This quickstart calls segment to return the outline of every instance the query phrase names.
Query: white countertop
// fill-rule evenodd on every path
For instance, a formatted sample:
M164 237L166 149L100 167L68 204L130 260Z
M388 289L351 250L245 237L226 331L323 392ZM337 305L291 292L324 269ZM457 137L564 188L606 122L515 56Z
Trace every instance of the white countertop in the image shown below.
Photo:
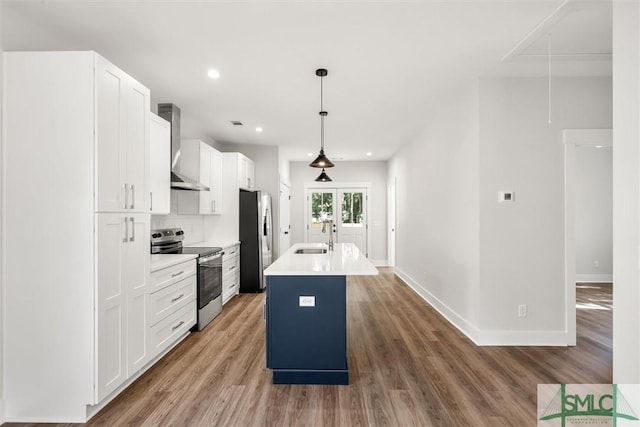
M153 272L187 261L197 258L198 254L152 254L151 256L150 271Z
M336 276L359 275L377 275L378 271L358 248L352 243L335 244L334 251L329 251L324 254L295 254L296 250L302 248L328 248L325 243L299 243L294 245L269 266L263 273L267 276L298 275L327 275Z

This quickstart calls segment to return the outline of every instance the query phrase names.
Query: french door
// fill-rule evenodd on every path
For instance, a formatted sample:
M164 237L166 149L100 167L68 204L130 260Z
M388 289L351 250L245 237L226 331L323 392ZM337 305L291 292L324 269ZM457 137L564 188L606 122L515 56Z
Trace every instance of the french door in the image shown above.
M367 190L363 188L308 188L306 192L306 241L314 243L325 243L329 240L328 232L333 233L333 240L337 243L354 243L361 252L368 255L367 244Z

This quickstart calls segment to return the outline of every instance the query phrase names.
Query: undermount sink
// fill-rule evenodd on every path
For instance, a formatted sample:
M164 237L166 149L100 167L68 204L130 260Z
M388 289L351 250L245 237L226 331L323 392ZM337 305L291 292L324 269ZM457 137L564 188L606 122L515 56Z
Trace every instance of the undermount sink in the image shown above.
M323 254L327 252L327 249L323 248L300 248L295 251L296 254Z

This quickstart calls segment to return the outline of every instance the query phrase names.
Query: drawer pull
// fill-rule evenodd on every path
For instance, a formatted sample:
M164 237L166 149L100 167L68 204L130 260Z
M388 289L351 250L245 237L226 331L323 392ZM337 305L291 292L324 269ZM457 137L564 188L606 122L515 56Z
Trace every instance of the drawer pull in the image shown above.
M184 271L180 271L180 272L172 274L171 278L172 277L173 278L178 276L184 273Z
M180 327L186 322L182 321L179 321L181 322L176 325L177 326L172 327L172 331L174 331Z
M180 294L180 295L172 299L171 298L171 303L173 303L179 300L184 297L184 294Z
M229 270L231 270L237 267L234 265L230 267Z
M229 255L232 255L236 253L235 249L234 251L230 252Z

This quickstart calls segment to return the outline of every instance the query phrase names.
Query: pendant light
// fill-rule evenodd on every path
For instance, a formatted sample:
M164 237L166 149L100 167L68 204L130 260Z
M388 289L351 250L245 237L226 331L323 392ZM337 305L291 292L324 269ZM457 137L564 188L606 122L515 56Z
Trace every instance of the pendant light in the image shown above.
M328 73L327 69L316 69L316 75L320 77L321 83L321 101L320 110L319 114L321 118L321 147L319 155L314 161L309 164L309 166L319 168L323 168L323 171L316 181L331 181L324 171L324 167L325 168L333 167L334 165L326 156L324 152L324 120L328 113L323 109L323 79Z
M329 182L333 180L326 174L326 173L324 168L323 167L321 174L314 180L317 182Z

